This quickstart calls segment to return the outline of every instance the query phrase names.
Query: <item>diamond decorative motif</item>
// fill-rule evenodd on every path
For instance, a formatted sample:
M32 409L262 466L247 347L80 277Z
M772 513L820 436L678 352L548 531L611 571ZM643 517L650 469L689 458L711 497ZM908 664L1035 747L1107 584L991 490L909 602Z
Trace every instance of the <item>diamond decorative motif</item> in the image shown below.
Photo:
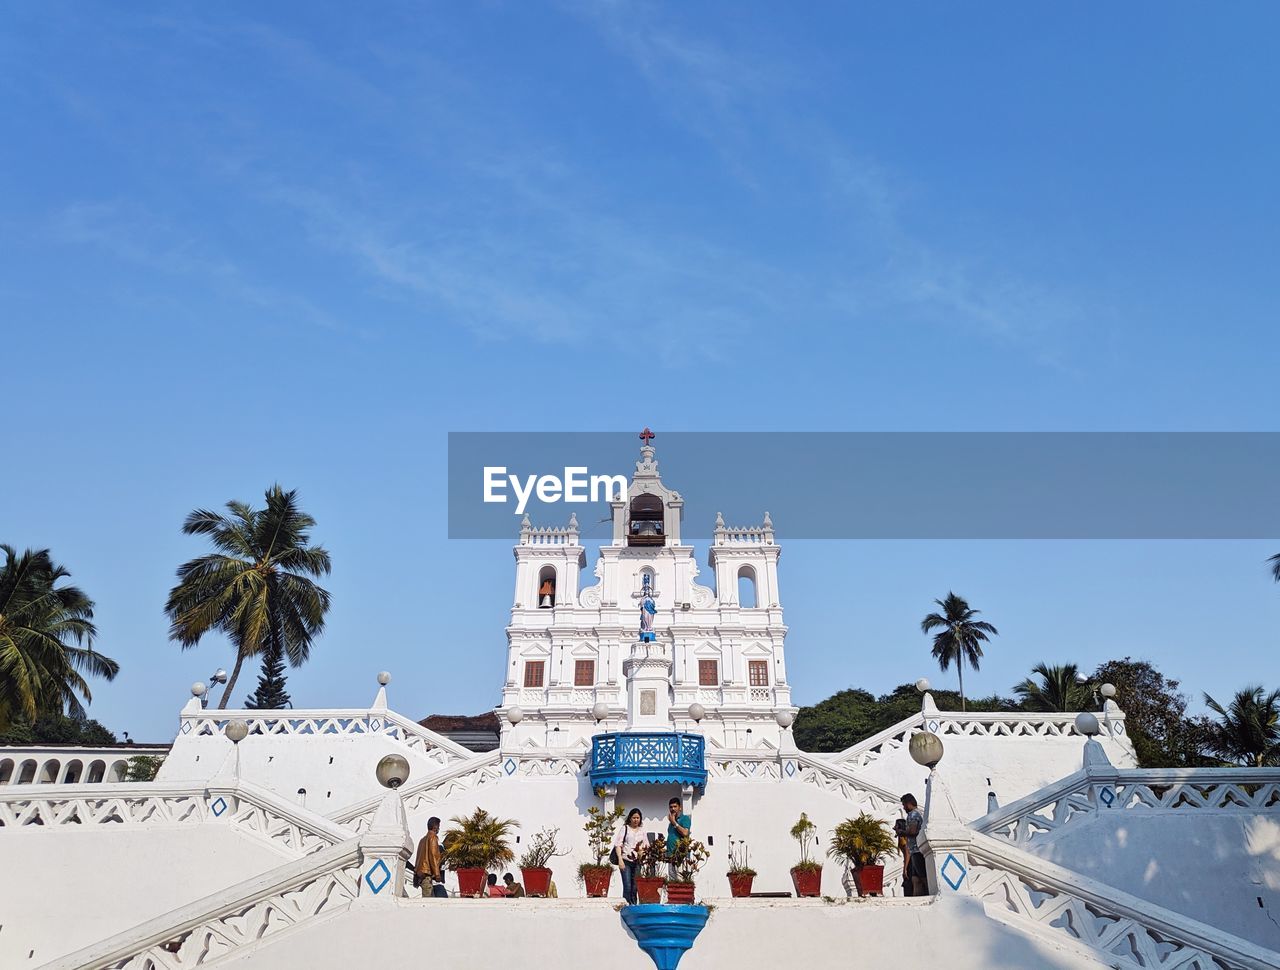
M952 853L948 853L939 873L953 891L957 891L967 875L967 869Z
M391 873L384 860L378 859L366 873L364 879L371 890L376 896L387 884L391 878Z
M509 757L504 764L504 769L507 775L510 776L514 774L518 766L514 759Z
M788 777L793 777L797 769L794 761L786 761L785 771Z
M226 810L228 806L224 798L220 796L210 805L210 807L216 817L220 817Z
M928 724L929 731L932 733L937 733L939 726L939 722L935 719L936 720L931 720Z
M182 723L181 728L181 733L185 734L189 734L192 730L192 726L191 722L187 721Z
M381 728L381 720L375 718L370 721L370 726L372 731L379 731Z
M1115 793L1113 791L1109 786L1104 786L1100 792L1099 797L1106 807L1110 808L1116 799Z

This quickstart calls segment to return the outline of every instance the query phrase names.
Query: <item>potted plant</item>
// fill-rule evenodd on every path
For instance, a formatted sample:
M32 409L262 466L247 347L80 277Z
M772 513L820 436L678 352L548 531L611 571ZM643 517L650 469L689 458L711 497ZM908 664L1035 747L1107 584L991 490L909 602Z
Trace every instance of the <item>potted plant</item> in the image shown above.
M557 842L558 828L551 827L542 829L532 837L528 847L521 857L519 863L526 895L532 897L546 897L549 892L552 870L546 866L552 857L567 854L557 851Z
M878 863L883 856L896 850L896 842L890 834L884 821L863 812L855 818L847 819L836 826L828 853L830 857L842 860L853 869L854 881L859 896L883 895L883 882L884 866Z
M666 865L668 857L665 836L660 835L645 848L641 861L637 884L638 903L659 903L661 889L666 880L661 868Z
M498 818L478 807L472 815L453 817L451 821L455 827L446 832L442 845L445 859L457 873L460 896L480 896L484 892L487 871L508 864L515 858L509 841L512 829L519 826L515 820Z
M675 878L666 883L667 903L674 905L692 905L694 901L694 876L708 858L708 853L704 844L699 841L686 837L678 840L675 848L670 855L670 861L675 870Z
M747 897L751 895L753 879L757 875L756 871L749 866L749 854L746 842L738 839L737 843L730 835L729 840L729 853L730 865L727 875L732 897Z
M807 818L807 814L803 813L790 831L791 836L800 844L800 860L790 871L797 897L816 897L821 895L821 886L822 864L812 858L812 850L816 842L816 825Z
M578 877L583 882L588 897L603 897L608 895L613 867L605 863L611 848L615 827L624 814L622 807L607 813L595 805L588 810L588 818L583 827L587 834L588 847L594 861L579 866Z

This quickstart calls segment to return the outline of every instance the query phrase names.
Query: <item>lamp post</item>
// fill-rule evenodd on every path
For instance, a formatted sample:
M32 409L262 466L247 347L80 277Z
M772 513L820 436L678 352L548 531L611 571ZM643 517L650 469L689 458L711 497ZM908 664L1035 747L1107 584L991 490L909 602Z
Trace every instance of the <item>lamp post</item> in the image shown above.
M941 740L935 733L924 731L912 735L909 744L909 754L916 763L929 769L929 774L926 780L926 800L924 814L927 823L930 811L934 774L938 763L942 760L945 749Z
M378 782L384 787L394 790L399 788L408 778L410 771L409 763L403 756L396 754L391 754L383 757L377 764L375 772Z
M248 735L248 724L242 720L236 719L227 722L224 728L224 734L233 744L235 756L234 778L238 785L240 778L240 752L239 745Z

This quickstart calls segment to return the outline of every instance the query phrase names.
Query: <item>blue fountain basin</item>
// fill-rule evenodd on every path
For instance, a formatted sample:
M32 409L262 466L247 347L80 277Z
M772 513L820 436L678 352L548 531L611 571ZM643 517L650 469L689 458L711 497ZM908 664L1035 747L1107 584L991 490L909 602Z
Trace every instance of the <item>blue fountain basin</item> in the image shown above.
M708 919L709 911L705 906L681 905L641 904L624 907L621 912L622 918L642 949L653 959L658 970L675 970L682 956L692 945Z

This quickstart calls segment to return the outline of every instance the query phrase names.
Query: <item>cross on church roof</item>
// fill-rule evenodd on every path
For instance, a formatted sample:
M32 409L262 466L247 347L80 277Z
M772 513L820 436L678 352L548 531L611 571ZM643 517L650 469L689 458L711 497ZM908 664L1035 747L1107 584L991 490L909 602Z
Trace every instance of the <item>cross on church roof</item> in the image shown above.
M647 446L656 435L646 426L639 435L639 437Z

